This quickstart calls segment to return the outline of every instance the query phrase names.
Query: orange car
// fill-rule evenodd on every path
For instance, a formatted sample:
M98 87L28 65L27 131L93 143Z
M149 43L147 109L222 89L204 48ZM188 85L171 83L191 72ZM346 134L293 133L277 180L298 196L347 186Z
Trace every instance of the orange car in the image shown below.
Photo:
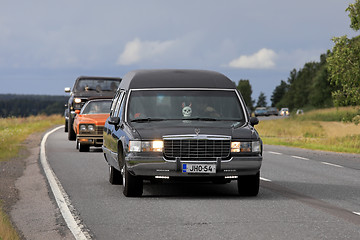
M74 120L73 126L76 136L77 149L81 152L86 152L90 150L90 146L100 147L103 143L103 130L105 122L109 116L111 103L111 99L97 99L95 100L90 100L83 106L81 110L76 110L76 116Z

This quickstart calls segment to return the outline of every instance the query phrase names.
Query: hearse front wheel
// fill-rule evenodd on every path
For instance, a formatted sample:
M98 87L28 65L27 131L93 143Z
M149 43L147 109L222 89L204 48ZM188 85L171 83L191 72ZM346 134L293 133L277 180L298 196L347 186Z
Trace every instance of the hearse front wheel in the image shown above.
M238 192L240 196L257 196L259 192L260 182L260 172L258 172L258 173L254 175L244 176L238 176L237 184L238 188Z
M142 178L135 176L131 175L126 166L126 163L125 166L123 168L123 194L127 197L139 197L142 195L143 191L143 182Z
M109 165L109 182L114 185L122 185L123 183L123 179L120 171L119 171L115 168L113 166Z

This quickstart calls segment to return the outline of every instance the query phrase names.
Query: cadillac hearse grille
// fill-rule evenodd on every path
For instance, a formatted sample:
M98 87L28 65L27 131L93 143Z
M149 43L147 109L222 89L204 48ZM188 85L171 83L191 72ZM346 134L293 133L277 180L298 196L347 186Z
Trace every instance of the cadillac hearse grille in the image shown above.
M164 154L166 158L174 159L178 157L182 159L197 160L216 158L220 157L221 158L227 158L230 154L231 143L230 139L222 140L210 139L212 140L206 139L164 139Z

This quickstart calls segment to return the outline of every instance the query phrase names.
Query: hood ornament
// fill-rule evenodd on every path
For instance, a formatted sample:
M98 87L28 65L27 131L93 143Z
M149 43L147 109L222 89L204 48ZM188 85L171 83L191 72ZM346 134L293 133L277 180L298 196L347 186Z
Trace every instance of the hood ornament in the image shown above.
M200 132L200 128L195 128L195 132L197 136L198 136Z

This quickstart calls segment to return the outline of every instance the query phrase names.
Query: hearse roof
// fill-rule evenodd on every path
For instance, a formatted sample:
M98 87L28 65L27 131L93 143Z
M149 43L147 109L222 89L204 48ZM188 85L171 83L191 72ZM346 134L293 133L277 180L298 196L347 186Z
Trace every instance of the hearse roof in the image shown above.
M161 70L138 70L127 73L123 78L120 84L119 89L131 89L154 88L213 88L232 89L236 88L235 84L228 78L222 74L214 71L200 70L184 70L166 69Z

